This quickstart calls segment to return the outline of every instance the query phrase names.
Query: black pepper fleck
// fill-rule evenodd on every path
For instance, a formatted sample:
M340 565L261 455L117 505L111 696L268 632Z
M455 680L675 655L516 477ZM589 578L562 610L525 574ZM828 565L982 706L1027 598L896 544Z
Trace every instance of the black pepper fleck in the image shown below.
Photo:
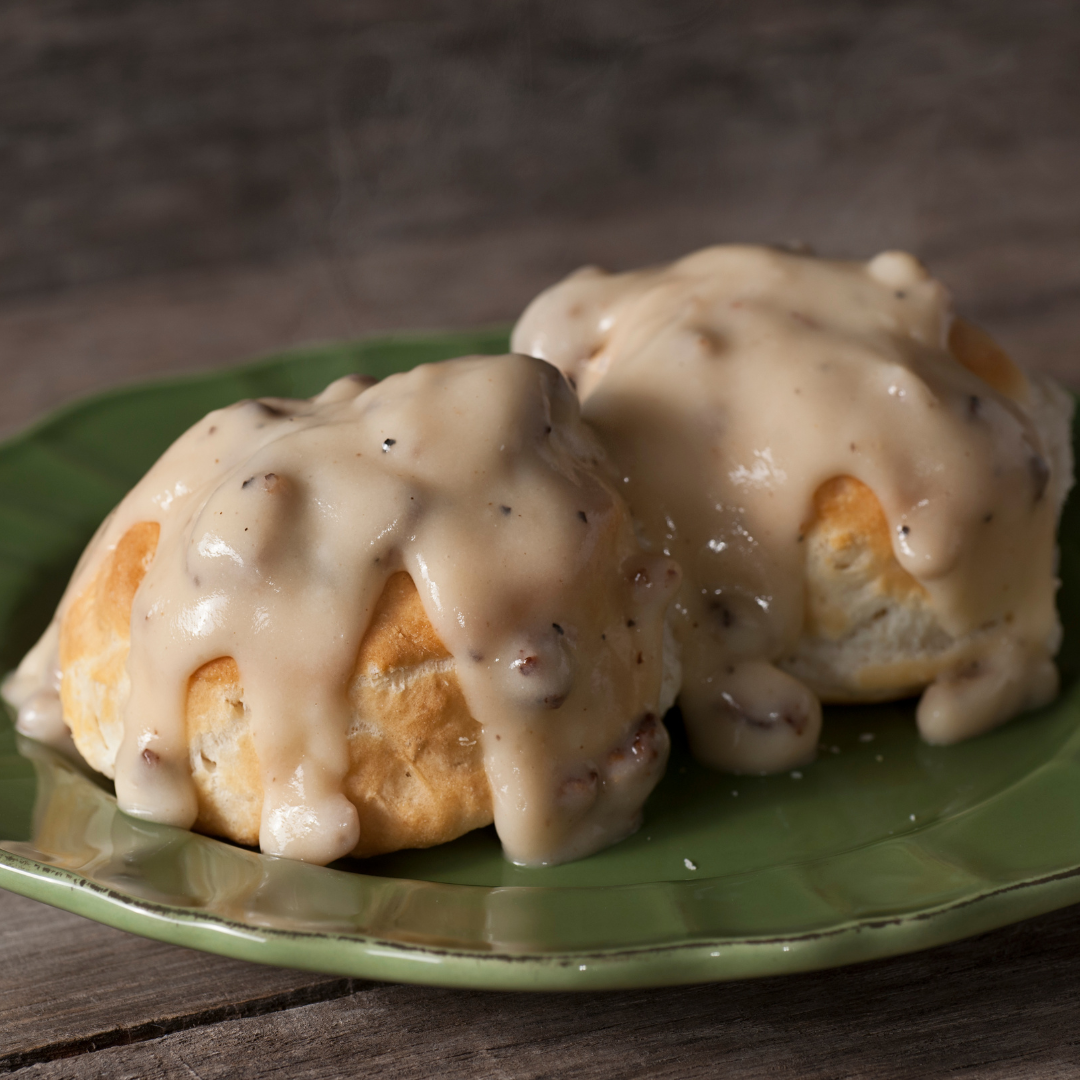
M500 512L505 516L510 515L512 508L508 506L504 505L500 505Z
M587 517L586 512L578 510L577 515L581 521L587 524Z
M553 623L552 626L555 631L561 636L564 635L564 631L562 627L557 623Z
M392 438L388 438L383 441L382 445L382 449L384 453L389 451L390 448L396 444L396 440Z
M636 624L633 619L628 619L625 625L629 628L633 628Z

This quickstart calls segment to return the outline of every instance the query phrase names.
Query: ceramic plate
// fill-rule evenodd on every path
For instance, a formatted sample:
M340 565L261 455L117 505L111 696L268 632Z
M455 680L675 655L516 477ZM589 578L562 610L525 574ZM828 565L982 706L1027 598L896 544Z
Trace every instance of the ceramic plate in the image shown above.
M503 862L493 829L479 831L440 848L321 868L282 860L119 813L107 784L17 734L0 718L0 885L122 929L234 957L353 976L487 988L544 989L628 987L738 978L815 969L942 944L1080 900L1080 685L1076 658L1080 620L1080 508L1073 501L1063 522L1061 606L1067 632L1062 657L1065 692L1055 705L956 748L931 748L917 741L911 705L827 710L819 759L802 771L768 778L732 777L703 771L688 755L677 714L668 715L675 749L666 777L647 804L645 825L637 835L591 858L554 869L521 869ZM308 396L349 370L381 376L432 359L506 349L505 331L376 340L291 353L236 370L107 393L67 408L0 448L0 665L11 668L45 625L80 551L102 517L175 436L210 409L240 398L263 395Z

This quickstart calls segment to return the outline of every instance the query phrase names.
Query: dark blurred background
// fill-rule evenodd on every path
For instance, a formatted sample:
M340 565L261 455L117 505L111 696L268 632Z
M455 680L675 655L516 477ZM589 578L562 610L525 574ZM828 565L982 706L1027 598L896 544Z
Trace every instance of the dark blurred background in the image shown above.
M0 9L0 372L0 430L11 430L44 408L85 390L152 374L203 368L302 343L381 331L510 322L535 292L585 261L622 269L721 241L807 242L824 255L865 257L889 245L913 250L952 286L962 307L999 336L1019 359L1080 382L1080 6L1073 0L858 0L724 2L465 0L7 0Z

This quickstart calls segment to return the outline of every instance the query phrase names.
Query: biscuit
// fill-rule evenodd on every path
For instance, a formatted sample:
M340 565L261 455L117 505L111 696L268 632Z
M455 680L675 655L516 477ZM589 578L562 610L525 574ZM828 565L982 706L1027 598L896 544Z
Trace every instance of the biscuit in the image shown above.
M795 652L779 665L811 687L824 703L872 703L914 696L963 657L965 640L953 638L940 624L926 589L900 565L895 556L887 519L872 489L852 476L835 476L815 491L812 517L804 528L806 601L804 629ZM948 334L948 349L956 360L995 390L1013 400L1026 402L1032 392L1025 374L985 331L961 318L955 318ZM1051 456L1062 456L1053 431L1043 431Z
M360 648L347 691L353 714L348 734L349 767L343 790L360 815L360 841L351 854L362 857L445 842L493 821L491 793L483 762L479 724L470 716L455 673L454 661L432 629L410 575L399 571L388 579ZM69 606L60 629L61 696L66 720L79 751L93 768L111 778L123 733L122 713L130 686L125 668L131 637L130 618L135 593L154 556L159 534L158 524L144 521L130 528L102 564L86 590ZM186 724L191 770L198 798L197 830L257 847L263 798L259 763L244 695L243 674L232 657L221 657L201 666L188 680Z

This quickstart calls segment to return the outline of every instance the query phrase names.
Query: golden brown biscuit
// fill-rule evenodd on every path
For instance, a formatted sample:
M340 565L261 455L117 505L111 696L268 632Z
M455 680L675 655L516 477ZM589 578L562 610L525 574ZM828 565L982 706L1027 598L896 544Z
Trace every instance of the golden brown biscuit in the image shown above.
M926 589L901 567L894 554L887 518L871 488L851 476L836 476L822 485L814 494L813 514L803 531L806 554L806 610L803 634L795 654L781 666L810 685L826 704L892 700L919 693L943 668L954 662L958 643L941 626L932 609ZM1000 393L1019 401L1028 396L1028 386L1024 373L985 331L961 318L953 320L948 339L949 350L957 361Z
M1028 388L1024 373L990 335L977 326L958 316L952 322L948 338L948 350L957 361L1000 393L1015 400L1022 400L1027 396Z
M916 693L935 676L938 664L953 640L939 626L923 586L902 568L894 556L887 520L871 489L853 477L840 475L823 484L814 495L814 515L803 531L806 554L806 610L803 634L795 655L782 666L811 686L825 703L890 700Z
M129 651L131 610L136 591L152 561L161 530L157 522L140 522L128 531L102 565L89 588L74 601L61 626L59 659L62 672L61 697L65 719L80 752L93 769L112 777L115 758L123 737L122 702L127 698L129 683L125 665Z
M398 572L389 578L361 646L347 692L354 712L348 736L349 767L344 790L360 817L360 840L352 854L363 857L409 847L425 847L445 842L493 821L490 787L483 766L478 724L469 713L454 670L454 661L433 631L409 574ZM135 593L154 556L159 534L157 523L142 522L129 529L83 593L71 604L60 628L63 712L81 754L97 770L111 777L123 732L122 709L129 689L125 663L130 641L130 616ZM189 680L186 717L190 762L199 804L196 829L254 846L258 843L262 803L261 774L244 698L242 674L233 658L223 656L200 667Z

